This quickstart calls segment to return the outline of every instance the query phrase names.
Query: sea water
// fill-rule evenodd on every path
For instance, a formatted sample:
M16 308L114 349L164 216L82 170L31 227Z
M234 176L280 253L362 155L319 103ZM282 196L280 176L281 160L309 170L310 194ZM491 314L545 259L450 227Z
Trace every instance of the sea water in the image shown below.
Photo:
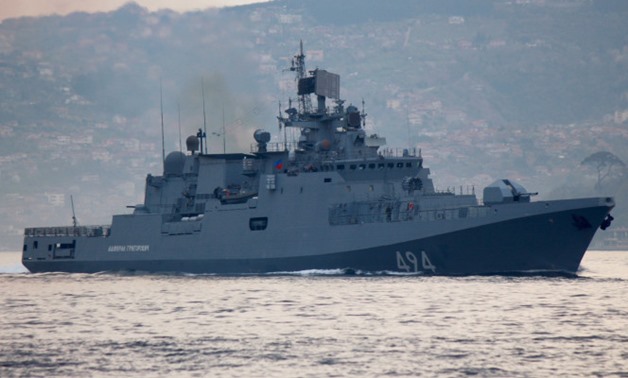
M26 376L31 377L147 376L202 377L432 377L489 376L500 377L628 377L628 252L587 252L578 277L441 277L366 275L347 276L335 271L315 271L255 276L86 274L30 274L20 265L18 253L0 253L0 377Z

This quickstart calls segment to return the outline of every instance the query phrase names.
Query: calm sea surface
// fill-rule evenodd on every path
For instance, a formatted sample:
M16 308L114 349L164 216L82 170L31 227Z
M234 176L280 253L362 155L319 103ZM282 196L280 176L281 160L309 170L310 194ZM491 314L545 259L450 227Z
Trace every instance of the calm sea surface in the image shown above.
M273 377L420 376L456 377L463 376L526 377L628 377L628 252L588 252L578 278L495 277L345 276L329 272L303 272L287 275L221 277L200 275L30 274L19 264L19 253L0 253L0 377L27 376L51 377L126 376Z

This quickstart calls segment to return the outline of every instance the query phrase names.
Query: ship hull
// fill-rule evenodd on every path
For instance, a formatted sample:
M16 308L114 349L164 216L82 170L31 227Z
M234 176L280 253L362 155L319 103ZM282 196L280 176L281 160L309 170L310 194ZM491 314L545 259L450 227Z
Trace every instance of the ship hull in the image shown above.
M276 257L266 252L264 258L210 258L211 254L192 253L188 251L172 250L158 258L151 258L139 253L138 258L110 259L26 259L22 262L32 272L77 272L90 273L106 271L173 272L227 274L259 274L273 272L289 272L319 269L339 269L349 272L364 272L379 273L394 272L436 275L465 275L529 273L536 274L575 274L595 232L610 210L610 206L601 204L596 206L558 211L494 221L488 223L429 236L351 250L318 252L298 255L300 251L286 252L290 246L276 242ZM357 229L349 232L360 233L358 224Z

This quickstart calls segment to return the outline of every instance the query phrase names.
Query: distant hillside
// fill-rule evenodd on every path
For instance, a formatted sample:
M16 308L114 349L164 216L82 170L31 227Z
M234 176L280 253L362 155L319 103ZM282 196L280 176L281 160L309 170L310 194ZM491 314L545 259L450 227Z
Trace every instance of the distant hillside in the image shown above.
M399 22L419 16L432 15L443 15L448 16L453 14L464 16L484 15L489 16L494 7L493 2L482 0L424 0L420 1L410 0L397 0L384 2L378 1L368 1L350 0L346 1L322 0L317 1L299 0L279 0L272 3L294 12L305 14L311 17L314 23L320 25L334 25L338 26L376 22Z
M422 1L400 0L389 2L352 0L337 2L330 0L311 1L284 0L223 10L180 14L168 12L152 14L132 3L115 12L94 14L77 13L64 17L28 18L4 21L0 26L3 37L1 63L10 66L18 63L26 69L51 72L57 80L62 76L73 91L106 113L116 112L129 116L140 115L155 102L154 82L160 75L165 82L177 81L166 93L180 92L197 75L219 72L231 85L250 93L248 86L262 84L261 93L267 90L275 76L256 72L260 55L270 54L279 73L279 60L303 38L308 49L325 51L325 60L339 70L356 68L371 79L409 91L436 87L440 99L453 103L467 113L504 122L521 124L566 123L599 118L626 107L628 24L628 7L624 1L531 1L439 0ZM12 89L1 98L8 101L32 96L33 77L3 76L3 86ZM478 109L477 95L494 106L490 109ZM482 93L469 94L469 87L481 88ZM382 90L381 97L396 95ZM361 83L357 81L353 89L359 92ZM3 111L2 117L12 117Z

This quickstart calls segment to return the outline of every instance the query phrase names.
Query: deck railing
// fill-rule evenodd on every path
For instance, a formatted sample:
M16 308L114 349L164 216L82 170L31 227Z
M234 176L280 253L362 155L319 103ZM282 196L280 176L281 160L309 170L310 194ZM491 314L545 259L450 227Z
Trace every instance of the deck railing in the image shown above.
M380 148L377 153L377 155L371 155L370 157L392 158L417 157L421 157L421 151L415 148ZM340 160L363 159L366 157L361 152L353 153L340 153L336 151L319 151L322 160ZM266 144L266 152L274 152L291 151L297 149L298 145L297 143L273 143L275 142ZM253 154L261 151L257 144L251 144L250 150Z
M403 222L408 221L430 222L437 221L454 220L468 218L483 218L492 214L490 208L481 206L465 206L454 208L420 210L414 206L413 202L406 202L401 201L382 204L381 208L373 207L366 208L362 205L369 203L354 203L347 207L342 205L330 209L329 214L329 221L330 225L344 225L370 223Z
M71 226L61 227L48 227L26 228L24 234L27 237L56 237L60 236L81 237L106 237L110 235L111 225L95 225L93 226L79 226L75 227Z

